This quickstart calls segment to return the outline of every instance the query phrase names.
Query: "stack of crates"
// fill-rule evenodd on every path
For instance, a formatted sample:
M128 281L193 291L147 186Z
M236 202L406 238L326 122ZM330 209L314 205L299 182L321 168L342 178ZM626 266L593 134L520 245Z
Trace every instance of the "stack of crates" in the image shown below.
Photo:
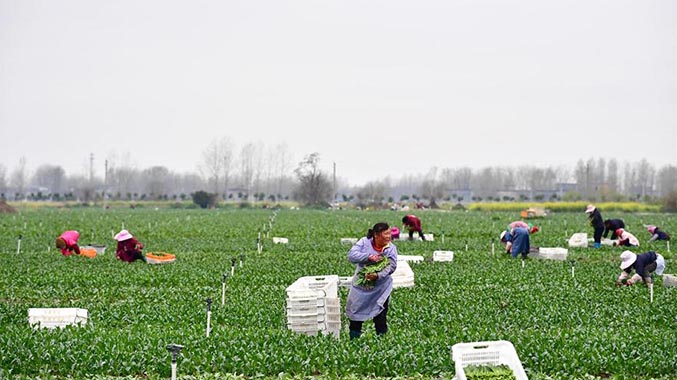
M315 335L319 332L326 334L331 334L338 338L340 333L341 325L341 308L338 294L339 276L334 275L326 276L309 276L301 277L286 289L287 297L287 305L286 309L287 319L287 325L290 330L308 335Z
M414 273L409 264L407 260L399 260L399 256L396 271L392 274L393 284L393 288L408 287L414 287Z

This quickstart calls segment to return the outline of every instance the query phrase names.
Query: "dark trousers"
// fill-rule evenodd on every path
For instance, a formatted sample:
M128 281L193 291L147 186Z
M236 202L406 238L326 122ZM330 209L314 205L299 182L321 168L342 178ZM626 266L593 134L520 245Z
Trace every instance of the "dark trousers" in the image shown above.
M410 230L409 233L409 239L412 240L413 240L414 232L418 232L419 235L421 239L425 241L425 237L423 232L422 231L416 231Z
M381 335L386 333L388 329L387 326L387 314L389 307L389 301L390 297L389 296L384 305L384 309L377 316L373 318L374 323L377 334ZM350 320L349 330L359 333L363 330L362 329L363 321L356 321Z
M594 231L594 235L593 235L595 244L596 243L601 243L601 240L604 229L603 227L599 228L595 228Z

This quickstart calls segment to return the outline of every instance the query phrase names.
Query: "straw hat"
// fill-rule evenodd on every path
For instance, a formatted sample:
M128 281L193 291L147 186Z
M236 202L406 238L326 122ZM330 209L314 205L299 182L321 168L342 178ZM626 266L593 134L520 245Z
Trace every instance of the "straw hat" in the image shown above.
M620 257L622 261L620 265L620 269L624 270L629 267L636 261L637 255L634 253L630 251L626 250L620 255Z
M114 239L120 242L120 241L124 241L133 238L133 235L126 230L121 230L119 233L114 236Z
M589 213L593 212L596 208L594 205L590 204L586 207L585 213Z

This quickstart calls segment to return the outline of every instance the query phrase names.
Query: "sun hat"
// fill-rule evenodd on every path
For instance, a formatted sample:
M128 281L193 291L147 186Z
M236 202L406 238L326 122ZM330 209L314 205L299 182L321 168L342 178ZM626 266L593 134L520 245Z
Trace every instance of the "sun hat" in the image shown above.
M506 232L505 230L501 232L500 236L500 240L503 241L505 236L507 232L507 230Z
M594 205L590 204L588 204L586 208L585 213L589 213L593 212L596 208Z
M621 237L622 233L623 235L624 229L622 228L617 228L615 232L616 236Z
M121 230L119 233L114 236L114 239L120 242L120 241L124 241L134 237L133 236L133 235L126 230Z
M620 254L620 257L622 261L620 265L620 269L624 270L629 267L636 261L637 255L634 253L628 250L625 251Z
M657 227L653 225L649 225L648 227L647 225L647 229L652 235Z

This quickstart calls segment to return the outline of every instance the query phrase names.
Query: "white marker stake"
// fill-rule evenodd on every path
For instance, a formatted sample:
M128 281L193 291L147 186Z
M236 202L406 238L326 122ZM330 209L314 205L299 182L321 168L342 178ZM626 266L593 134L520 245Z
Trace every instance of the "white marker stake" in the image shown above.
M667 251L670 252L670 243L671 242L667 241Z
M171 363L171 380L176 380L177 376L177 363L175 359L174 357Z
M226 305L225 304L225 300L226 284L226 280L227 274L224 273L222 277L222 306Z
M492 240L491 247L492 256L495 256L495 245L493 241Z
M573 279L574 276L574 272L575 268L572 264L571 269L571 273Z
M522 268L525 268L525 260L522 260Z
M206 337L209 337L210 332L211 328L210 326L211 320L211 305L212 301L209 297L206 301L207 303L207 320L206 333Z
M650 297L650 301L652 304L653 300L653 283L649 283L648 285Z
M22 235L19 235L18 239L17 248L17 254L20 254L21 244Z
M231 277L234 276L234 272L235 264L236 259L234 258L232 258L231 261Z
M468 245L466 241L465 248L466 253L468 250Z

